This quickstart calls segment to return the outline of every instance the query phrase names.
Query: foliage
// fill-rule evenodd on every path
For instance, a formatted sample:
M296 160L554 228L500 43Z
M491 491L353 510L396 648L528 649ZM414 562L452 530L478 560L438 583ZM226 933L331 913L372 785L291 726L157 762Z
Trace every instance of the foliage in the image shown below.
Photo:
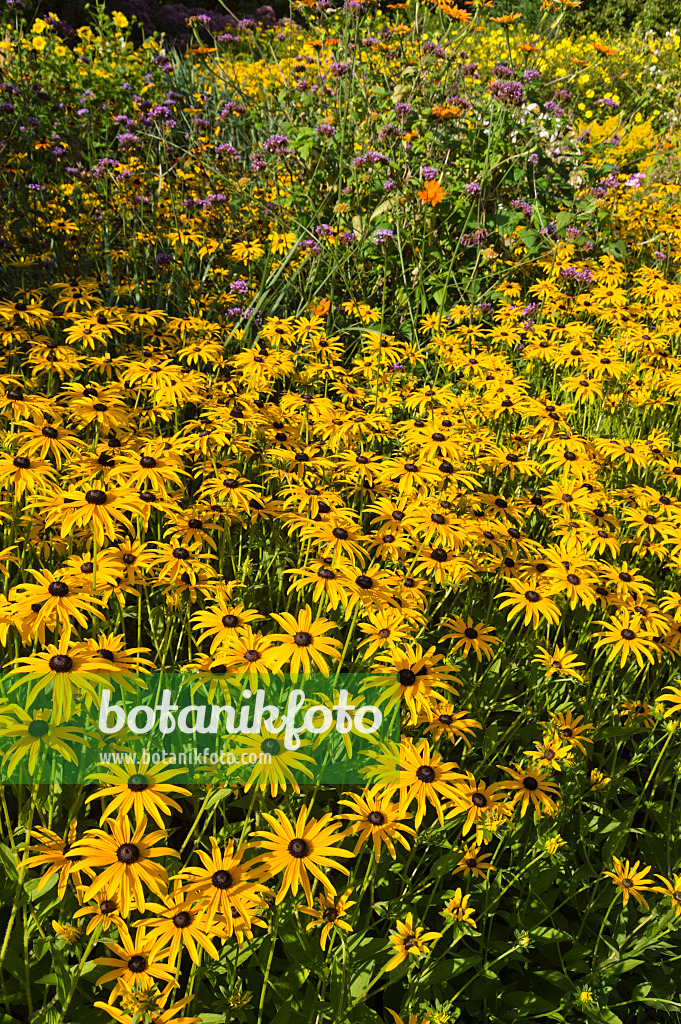
M370 684L404 695L401 748L378 751L365 788L302 786L256 774L243 786L215 769L201 786L120 765L98 786L2 787L0 994L6 1022L237 1022L267 1024L556 1020L631 1023L665 1018L680 1009L681 832L678 825L681 593L679 463L681 191L668 173L678 149L679 36L632 32L618 41L566 33L563 5L547 3L524 23L477 4L464 7L440 3L299 7L299 23L246 23L207 39L205 22L192 22L193 45L180 54L153 37L133 47L127 16L97 8L95 23L71 35L50 17L29 23L10 5L1 30L2 347L2 685L0 735L9 760L72 747L66 707L110 675L180 672L190 693L224 692L257 663L272 673L315 649L327 671L365 673ZM52 711L35 710L35 686L54 696ZM398 762L405 782L387 781Z

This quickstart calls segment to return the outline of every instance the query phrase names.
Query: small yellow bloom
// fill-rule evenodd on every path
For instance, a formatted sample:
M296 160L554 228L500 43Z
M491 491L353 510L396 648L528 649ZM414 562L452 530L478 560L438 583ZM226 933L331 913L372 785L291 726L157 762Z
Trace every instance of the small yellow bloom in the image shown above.
M112 15L112 19L116 27L122 29L129 27L129 22L126 16L122 13L118 11L114 11Z
M47 45L46 39L41 36L36 36L32 38L31 43L33 49L38 52L43 52Z

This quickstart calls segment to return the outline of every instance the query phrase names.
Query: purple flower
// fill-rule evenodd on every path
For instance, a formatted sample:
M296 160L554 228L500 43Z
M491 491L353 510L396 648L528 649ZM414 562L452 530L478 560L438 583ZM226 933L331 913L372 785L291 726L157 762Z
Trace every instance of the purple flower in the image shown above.
M336 78L347 77L350 72L350 68L348 64L343 62L331 62L330 69L332 76Z
M279 155L288 153L290 152L288 136L280 133L275 133L263 142L263 148L266 152Z
M318 136L327 137L332 137L336 135L337 131L336 127L330 123L323 122L315 127L315 132Z
M353 166L358 167L364 167L368 164L374 165L385 165L390 163L390 159L386 154L373 150L366 151L366 153L354 158L352 162Z
M403 131L397 126L391 123L387 123L380 128L378 135L378 141L383 142L387 138L397 138L402 137Z
M229 288L230 294L247 295L249 290L247 282L242 279L237 279L231 283Z
M395 114L401 117L406 117L412 112L413 108L409 103L405 102L402 102L395 104L394 109Z
M395 189L395 182L391 179L386 179L383 184L383 189L386 191L391 191Z
M394 232L390 229L379 229L371 241L375 244L380 244L387 245L394 236Z
M472 182L465 185L465 191L469 197L479 197L482 193L482 189L479 183Z
M595 101L595 105L600 106L604 106L610 108L615 108L619 106L618 102L611 98L602 98Z
M662 261L665 260L669 257L662 251L657 250L653 252L654 259Z
M435 179L439 176L439 172L436 168L427 165L420 168L420 174L424 181L430 181Z
M506 81L502 79L496 79L489 85L489 91L494 98L503 103L512 106L521 106L523 99L523 89L521 84L516 81Z
M532 206L524 201L518 200L512 200L511 205L512 209L523 212L527 217L532 217Z
M514 75L513 71L508 65L502 64L497 64L492 68L492 72L497 78L508 79L513 79Z
M530 68L525 71L523 77L524 81L530 82L535 80L540 77L540 73L538 69L534 68Z
M355 242L356 240L354 232L350 231L346 231L341 233L338 237L340 242L344 244L349 244Z
M539 161L539 157L537 153L532 153L528 158L528 163L532 164L533 165L537 165Z
M156 254L155 259L157 266L169 266L172 262L172 258L170 254L164 252L160 252Z

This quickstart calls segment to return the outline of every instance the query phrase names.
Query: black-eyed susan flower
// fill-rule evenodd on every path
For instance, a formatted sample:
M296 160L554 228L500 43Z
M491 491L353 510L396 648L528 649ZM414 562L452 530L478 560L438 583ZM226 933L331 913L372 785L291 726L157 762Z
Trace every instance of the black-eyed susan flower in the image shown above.
M292 679L296 680L300 672L307 676L315 668L325 676L329 675L329 667L326 657L337 661L341 658L342 644L338 639L324 636L330 629L337 628L334 622L323 617L314 618L310 606L308 605L295 616L290 613L272 613L272 617L286 632L270 634L267 639L280 644L275 653L278 667L288 664Z
M86 928L86 935L90 935L99 926L103 932L114 926L121 935L128 930L127 924L120 915L118 899L115 895L109 896L106 891L102 889L93 904L82 907L73 914L74 920L81 918L89 917ZM82 902L87 886L81 886L78 891L79 901Z
M675 918L681 916L681 876L674 874L672 882L664 876L658 874L655 877L661 881L663 885L655 887L655 891L666 896L670 899L671 906L674 910L674 914Z
M444 913L460 924L467 924L476 930L477 928L474 918L475 909L468 904L471 897L469 893L464 894L461 888L457 888L453 896L448 902L445 907Z
M145 835L147 819L143 817L133 830L127 817L123 816L114 821L107 819L109 834L101 829L88 829L82 838L72 845L73 853L81 858L82 868L91 873L100 872L83 893L83 898L88 900L104 889L109 895L114 894L119 901L121 915L126 918L133 904L143 914L146 904L145 887L159 897L167 893L168 881L167 871L159 862L159 858L168 856L177 857L177 852L171 848L155 845L166 839L166 832L159 830Z
M463 873L466 878L471 872L474 877L484 878L488 877L489 872L498 870L490 861L491 854L487 853L481 853L480 845L474 844L464 848L460 859L453 870L453 874Z
M463 649L464 655L468 655L471 649L475 654L479 663L484 656L490 661L494 654L493 647L501 642L495 634L493 629L483 623L474 624L473 618L468 616L465 622L460 616L451 616L442 623L451 631L442 636L442 640L453 640L452 651Z
M229 597L220 595L215 603L205 610L196 611L192 616L192 621L198 630L203 630L197 638L197 643L201 644L206 638L211 640L210 649L211 655L221 644L229 644L231 638L239 635L251 623L265 618L255 610L245 608L240 604L233 604Z
M447 815L448 819L463 814L465 818L462 828L462 836L467 835L473 827L477 827L489 816L498 812L502 812L505 806L505 801L502 795L503 791L502 783L487 784L484 780L477 781L471 772L466 772L455 780L452 806Z
M383 969L387 972L394 970L410 957L420 958L430 952L429 944L435 941L441 937L441 932L427 931L421 926L414 926L413 919L413 912L406 915L404 922L396 921L396 931L389 937L395 953Z
M161 764L155 765L151 764L142 766L143 771L132 771L123 766L111 764L107 766L106 771L93 774L92 779L100 783L102 787L95 793L86 798L86 803L100 799L107 803L100 819L100 824L113 815L127 815L133 810L135 820L138 824L147 814L151 816L161 828L164 828L163 814L170 815L173 808L181 812L182 808L169 794L191 796L190 791L182 787L169 784L169 780L178 774L177 769L166 768Z
M134 992L127 992L121 998L124 1010L99 1001L94 1002L95 1007L107 1013L118 1024L137 1024L142 1014L149 1013L154 1024L200 1024L202 1018L195 1016L178 1016L193 1001L194 995L187 996L167 1007L160 1005L167 1000L162 999L160 1004L157 999L150 998L151 994L149 990L138 990Z
M252 902L269 892L254 873L255 861L247 865L241 864L247 845L236 849L232 840L222 852L215 838L210 836L211 854L200 850L196 851L203 866L183 868L177 877L182 883L179 890L187 901L194 904L204 914L203 921L210 927L218 914L222 915L228 937L233 934L234 917L238 915L244 922L249 922L248 900Z
M66 725L57 725L52 721L53 715L52 709L27 711L15 705L5 710L0 727L0 737L12 741L2 758L2 768L9 777L22 759L27 756L28 774L34 777L39 760L50 749L55 750L68 761L74 764L78 764L78 756L72 747L86 745L86 733L82 728Z
M271 827L271 832L259 830L250 834L260 840L250 845L266 849L255 860L261 863L265 877L273 877L283 871L283 878L275 902L279 904L289 890L295 896L300 885L305 893L309 906L313 906L312 896L308 872L321 883L327 893L336 895L336 890L322 869L332 868L348 876L349 872L337 858L355 856L338 845L340 838L339 823L333 821L333 814L327 813L319 820L312 818L308 820L308 808L303 805L294 826L281 810L277 809L277 816L267 813L262 815Z
M630 896L634 897L638 904L648 909L648 904L642 894L655 890L652 878L647 878L652 868L648 867L639 869L640 861L636 861L631 867L628 860L623 861L613 855L614 871L604 871L603 875L610 878L615 885L619 887L623 898L623 906L627 905Z
M165 948L169 964L176 964L182 949L186 949L193 963L199 965L201 960L200 949L204 950L215 961L220 956L213 940L224 938L227 934L225 926L214 917L210 922L207 913L188 902L180 886L176 885L175 890L166 896L163 903L147 903L147 911L153 915L144 921L148 929L149 941ZM230 903L230 912L235 908Z
M60 901L64 898L68 881L72 880L76 889L81 885L83 873L91 880L95 877L95 871L83 862L82 858L74 847L76 834L77 823L74 819L69 825L68 834L66 841L51 829L38 825L29 835L36 840L38 845L28 845L29 856L22 863L29 867L39 867L43 869L42 876L36 891L41 892L54 873L59 875L57 890Z
M653 664L654 638L642 628L641 616L625 608L614 614L611 620L596 620L606 628L596 633L597 639L594 644L594 650L607 648L607 662L615 661L619 656L619 667L623 668L629 656L633 655L639 667L643 669L645 662Z
M329 936L337 929L347 932L352 932L352 926L344 919L347 915L349 908L356 905L356 901L349 900L354 890L350 888L341 895L335 897L322 893L317 897L318 907L298 906L298 911L314 918L306 927L307 931L321 925L320 942L321 949L325 951Z
M406 835L416 835L415 830L404 823L409 817L389 795L382 791L383 787L379 784L367 789L361 794L348 794L337 802L342 806L348 807L350 811L344 811L339 815L351 823L347 830L348 835L358 835L354 851L355 856L365 843L371 840L376 863L380 861L382 842L386 846L393 860L397 857L394 842L399 842L406 850L411 849Z
M107 939L106 944L111 955L96 958L94 962L110 969L96 981L98 986L110 981L117 981L111 993L109 1002L113 1002L120 991L127 989L136 989L149 990L159 980L169 983L171 987L177 984L174 977L174 972L166 961L167 951L158 939L154 942L147 934L146 924L141 924L137 929L134 937L126 930L120 934L118 944Z
M388 788L391 793L399 789L399 802L401 809L408 810L416 801L415 825L417 829L425 817L427 805L431 804L435 809L440 823L444 823L442 799L455 799L454 785L460 777L457 763L443 761L439 754L432 751L429 742L423 738L416 744L410 739L402 739L400 746L400 782Z
M507 579L512 590L502 592L498 597L502 599L500 608L510 608L506 619L510 620L520 615L524 615L523 624L527 625L531 622L534 629L538 628L541 618L554 625L560 621L560 611L550 595L553 591L540 580L528 581L513 579Z
M524 769L517 765L513 769L499 766L511 776L511 781L500 783L500 788L511 791L510 808L520 805L520 813L523 818L531 803L537 815L541 816L542 807L547 813L555 814L557 807L555 798L560 794L557 787L549 781L549 777L546 773L530 768Z
M71 644L68 631L61 638L58 645L48 644L46 650L15 661L8 675L20 677L10 686L10 693L24 686L28 688L24 705L27 709L44 693L52 696L53 724L61 725L70 719L76 697L84 696L87 700L97 702L98 696L96 687L104 681L103 677L97 675L97 661L80 645Z

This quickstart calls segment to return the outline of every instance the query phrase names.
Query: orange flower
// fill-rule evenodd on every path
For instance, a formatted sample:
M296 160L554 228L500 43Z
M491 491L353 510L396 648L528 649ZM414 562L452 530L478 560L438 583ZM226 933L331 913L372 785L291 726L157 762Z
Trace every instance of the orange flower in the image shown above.
M425 188L418 192L418 196L425 204L430 203L434 207L441 202L445 195L445 191L442 186L441 182L435 180L425 182Z
M514 13L498 17L491 17L490 20L498 24L507 25L505 24L510 24L517 20L521 18L521 13Z

